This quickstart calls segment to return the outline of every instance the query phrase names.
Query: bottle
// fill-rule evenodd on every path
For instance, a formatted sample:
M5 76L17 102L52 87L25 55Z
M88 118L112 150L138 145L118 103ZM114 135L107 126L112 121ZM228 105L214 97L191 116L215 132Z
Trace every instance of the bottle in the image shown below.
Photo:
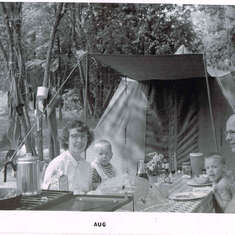
M148 179L148 176L146 172L145 165L143 160L139 160L139 162L137 164L137 176L140 177L147 179Z
M162 162L162 169L165 170L167 166L167 158L165 156Z
M168 160L166 160L165 167L164 172L165 170L165 174L164 181L166 183L171 183L172 179L172 174L170 170L170 164Z
M191 173L192 175L191 171L191 167L190 162L185 161L185 162L182 163L182 173L185 175L187 175L191 177Z
M177 172L177 161L176 154L174 151L173 158L173 169L176 174Z
M170 160L170 170L172 174L178 173L177 172L177 164L176 153L174 152L171 157Z
M169 175L170 171L170 165L168 160L166 158L165 163L165 172L167 176Z
M59 181L59 190L64 191L69 191L68 178L69 177L65 175L61 175L63 176L60 176Z

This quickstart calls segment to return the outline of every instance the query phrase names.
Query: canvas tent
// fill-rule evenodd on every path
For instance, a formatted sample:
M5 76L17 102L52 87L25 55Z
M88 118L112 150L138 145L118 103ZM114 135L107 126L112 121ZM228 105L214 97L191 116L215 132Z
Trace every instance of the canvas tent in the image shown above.
M120 173L127 172L131 174L136 174L136 169L137 161L145 158L145 155L150 152L160 152L170 157L175 154L179 164L189 159L189 152L199 151L206 153L218 150L225 154L228 164L235 166L235 162L231 156L232 155L224 139L224 131L226 119L232 112L232 110L222 93L217 81L212 77L208 76L208 88L202 54L186 54L184 55L150 56L104 55L91 55L104 66L108 66L122 74L123 78L118 88L104 113L100 119L95 130L96 139L108 139L112 142L114 156L112 160L114 164ZM88 154L88 160L92 160L92 156ZM211 101L211 105L212 110L208 107Z

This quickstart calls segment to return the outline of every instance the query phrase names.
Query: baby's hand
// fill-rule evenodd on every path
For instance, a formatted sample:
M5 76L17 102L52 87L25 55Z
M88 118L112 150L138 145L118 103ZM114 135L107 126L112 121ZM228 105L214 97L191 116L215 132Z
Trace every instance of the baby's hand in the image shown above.
M222 191L226 190L227 186L227 185L225 181L223 181L217 184L216 185L216 190L218 191Z
M216 184L212 184L212 192L214 192L214 194L217 190L217 188Z

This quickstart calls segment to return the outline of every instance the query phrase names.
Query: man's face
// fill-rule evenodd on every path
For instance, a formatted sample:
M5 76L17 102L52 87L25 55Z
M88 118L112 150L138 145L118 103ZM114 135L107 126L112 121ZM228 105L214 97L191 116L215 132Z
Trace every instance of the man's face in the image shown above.
M224 170L224 166L220 159L210 158L205 160L205 167L207 175L211 182L218 182L221 178L223 176Z
M87 134L85 133L80 132L77 128L74 128L69 130L69 150L71 154L79 154L85 151L85 149L87 145Z
M227 142L228 142L232 150L232 152L235 152L235 115L230 118L229 119L226 124L226 137L225 137Z

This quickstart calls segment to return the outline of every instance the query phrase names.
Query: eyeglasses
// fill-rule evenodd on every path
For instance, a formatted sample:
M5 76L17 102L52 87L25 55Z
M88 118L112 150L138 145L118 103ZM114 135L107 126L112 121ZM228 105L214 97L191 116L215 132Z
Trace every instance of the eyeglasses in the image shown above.
M225 131L225 136L231 135L229 136L231 136L235 135L235 131Z

